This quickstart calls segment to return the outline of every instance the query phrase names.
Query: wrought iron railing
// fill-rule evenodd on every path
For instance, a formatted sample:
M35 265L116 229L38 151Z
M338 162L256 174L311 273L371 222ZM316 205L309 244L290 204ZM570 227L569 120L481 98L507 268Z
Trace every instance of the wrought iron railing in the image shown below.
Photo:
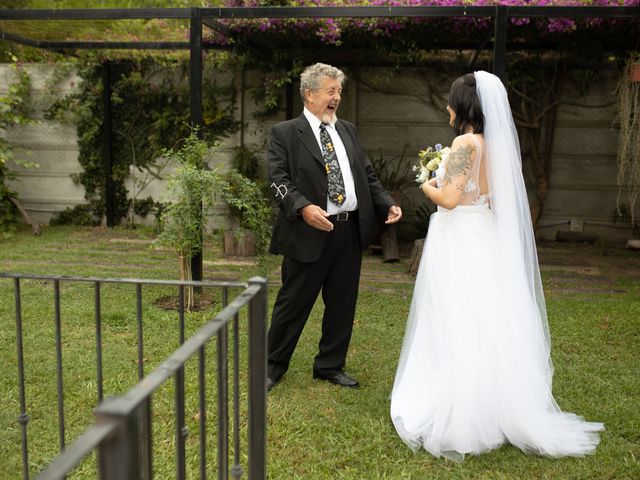
M19 405L18 421L21 431L22 457L22 478L29 479L28 421L23 343L22 306L21 285L23 280L37 280L51 282L53 287L57 379L56 383L59 447L61 452L37 477L42 480L62 479L96 449L98 455L97 470L102 480L153 479L152 396L170 378L174 378L176 478L186 479L185 426L185 363L197 353L198 379L199 479L207 479L207 398L205 384L207 368L205 345L216 336L217 429L217 456L216 467L218 479L241 479L245 471L241 463L239 317L241 310L247 306L248 359L247 478L254 480L264 479L266 475L266 340L267 284L265 278L252 278L247 282L199 282L33 275L0 273L0 278L13 279L15 303ZM69 446L65 446L65 430L60 297L61 282L93 283L95 320L97 407L94 412L96 420ZM134 284L136 294L137 366L139 383L123 395L104 399L103 382L101 284ZM142 288L152 286L177 286L180 347L150 373L144 376L144 358ZM185 341L185 288L221 288L223 309ZM233 463L229 470L229 364L228 326L232 325L232 381ZM229 304L229 289L244 288Z

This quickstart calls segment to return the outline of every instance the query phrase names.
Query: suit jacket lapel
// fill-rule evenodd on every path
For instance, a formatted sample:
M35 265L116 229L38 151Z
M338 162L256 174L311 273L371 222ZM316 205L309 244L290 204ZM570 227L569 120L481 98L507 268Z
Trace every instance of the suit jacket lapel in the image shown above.
M303 114L298 117L296 124L301 142L309 152L323 167L325 165L319 145L309 123Z

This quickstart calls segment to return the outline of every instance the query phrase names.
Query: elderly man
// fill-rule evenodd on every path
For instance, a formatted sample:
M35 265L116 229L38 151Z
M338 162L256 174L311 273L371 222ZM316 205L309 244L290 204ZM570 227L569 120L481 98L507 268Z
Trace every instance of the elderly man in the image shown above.
M268 339L268 358L267 391L271 390L286 372L297 342L320 291L325 306L319 350L313 364L313 377L347 387L357 387L359 382L343 371L351 336L357 298L362 254L384 223L391 224L399 221L402 215L400 208L383 188L359 142L354 124L337 119L336 112L340 102L345 75L342 71L329 65L318 63L306 68L301 75L300 92L304 102L304 112L297 118L277 124L271 129L268 156L269 177L280 211L273 233L270 252L283 255L282 272L282 285L275 302Z

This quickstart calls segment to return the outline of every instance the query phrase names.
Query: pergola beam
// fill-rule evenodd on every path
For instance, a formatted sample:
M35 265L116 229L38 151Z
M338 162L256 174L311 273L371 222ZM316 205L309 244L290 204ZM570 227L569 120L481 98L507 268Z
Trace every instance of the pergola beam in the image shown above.
M496 6L431 6L317 7L246 7L196 8L200 17L216 19L281 18L337 18L422 17L449 17L453 16L490 17L495 16ZM0 9L0 20L123 20L146 19L191 19L191 8L113 8L104 9ZM640 17L640 6L505 6L507 17L547 17L551 18L566 17L570 18L591 17L619 18L630 17Z

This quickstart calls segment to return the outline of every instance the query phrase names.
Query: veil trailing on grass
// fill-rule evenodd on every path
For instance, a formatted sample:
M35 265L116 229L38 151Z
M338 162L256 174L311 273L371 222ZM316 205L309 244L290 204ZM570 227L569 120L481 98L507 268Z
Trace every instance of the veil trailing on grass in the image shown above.
M550 340L544 296L539 269L535 240L527 194L522 172L522 161L517 131L513 120L506 90L499 78L485 71L479 71L474 74L476 81L476 90L480 100L485 119L485 132L486 166L491 198L491 206L497 231L497 248L501 252L499 269L504 279L508 279L504 285L504 298L509 299L521 298L524 294L535 302L524 301L531 310L529 315L523 316L518 315L524 305L515 305L513 301L508 302L515 311L509 312L517 318L521 318L528 323L527 328L537 330L539 342L537 353L539 357L540 367L545 373L546 383L551 388L553 369L550 357Z

